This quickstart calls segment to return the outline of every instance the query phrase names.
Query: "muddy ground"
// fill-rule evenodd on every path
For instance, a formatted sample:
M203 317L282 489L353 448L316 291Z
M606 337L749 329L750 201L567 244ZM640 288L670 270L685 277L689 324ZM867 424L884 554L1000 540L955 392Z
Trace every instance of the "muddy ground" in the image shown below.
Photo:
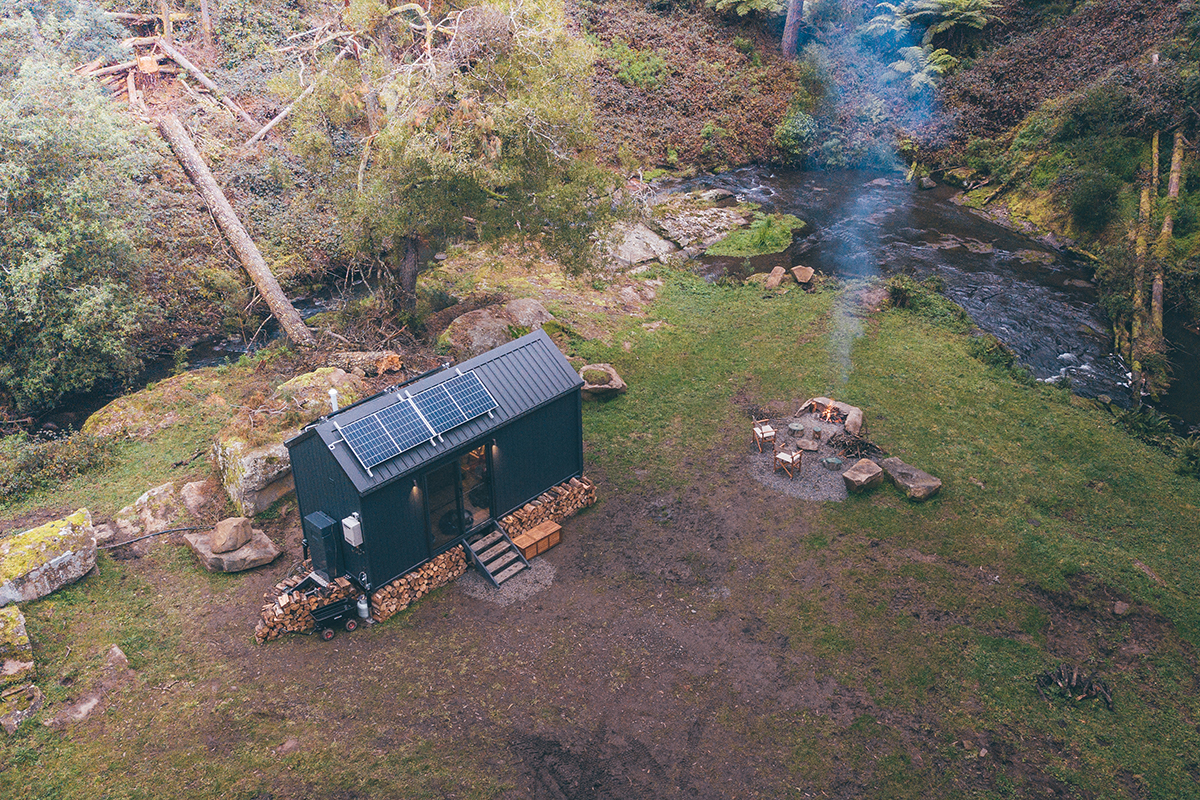
M600 503L565 524L562 543L542 557L556 569L552 585L511 606L476 599L454 584L423 600L403 615L323 643L316 636L291 636L258 647L251 638L262 595L298 560L300 532L294 508L267 528L287 551L276 563L206 597L181 590L160 557L123 561L163 593L161 602L179 610L183 641L212 680L127 691L104 718L75 728L70 737L104 735L105 725L140 724L191 708L177 723L178 737L148 746L145 769L175 749L206 748L214 758L232 757L250 747L280 753L280 771L261 774L262 797L367 797L381 794L325 787L319 774L283 765L282 754L344 752L346 758L372 760L424 739L455 754L467 776L491 775L496 795L513 798L605 798L858 797L877 784L880 755L905 761L923 785L954 792L995 791L1000 784L1023 786L1022 796L1068 796L1068 788L1053 777L1049 762L1073 759L1067 742L1030 741L1011 729L975 729L956 707L965 699L932 681L915 704L879 703L871 683L888 681L893 668L868 627L855 630L852 596L866 574L890 614L913 619L907 638L940 637L953 625L1020 639L1015 622L991 618L985 610L1016 592L1049 617L1048 649L1068 664L1099 653L1137 668L1139 655L1177 638L1166 622L1136 606L1120 619L1110 611L1118 596L1078 575L1070 592L1053 596L983 566L957 563L861 534L838 536L822 529L820 504L774 492L742 467L717 475L717 453L693 453L691 486L655 495L616 492L604 474L588 473L598 483ZM849 638L833 652L782 623L797 603L811 603L835 634ZM932 585L906 569L908 565L939 566L941 579ZM449 776L439 788L447 798L471 793ZM747 437L731 434L723 447L753 451ZM265 728L277 741L254 740ZM228 696L248 698L229 709Z

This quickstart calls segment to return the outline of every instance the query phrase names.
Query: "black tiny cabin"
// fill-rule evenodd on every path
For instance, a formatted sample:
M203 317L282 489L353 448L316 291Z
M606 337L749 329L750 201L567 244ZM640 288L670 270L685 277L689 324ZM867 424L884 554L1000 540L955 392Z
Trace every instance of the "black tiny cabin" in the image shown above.
M386 584L485 528L551 487L582 474L581 379L547 335L539 330L467 361L374 396L321 418L287 442L305 539L314 567L330 579L344 574L369 591Z

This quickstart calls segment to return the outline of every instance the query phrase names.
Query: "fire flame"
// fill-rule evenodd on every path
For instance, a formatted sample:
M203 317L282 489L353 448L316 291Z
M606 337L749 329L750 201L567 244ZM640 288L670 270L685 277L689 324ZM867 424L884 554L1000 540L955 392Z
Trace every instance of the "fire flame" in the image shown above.
M834 422L837 411L832 404L827 405L820 414L820 419L827 422Z

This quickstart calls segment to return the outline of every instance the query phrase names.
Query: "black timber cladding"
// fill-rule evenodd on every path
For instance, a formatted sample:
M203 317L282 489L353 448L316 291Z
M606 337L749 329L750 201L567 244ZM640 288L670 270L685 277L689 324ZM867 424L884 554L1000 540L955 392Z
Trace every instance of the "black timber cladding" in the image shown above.
M399 398L396 392L387 392L323 418L290 443L293 447L301 439L314 435L322 441L359 494L365 495L389 483L416 471L459 446L480 438L567 394L578 391L583 381L547 335L540 330L405 387L402 391L415 394L450 380L461 372L474 371L499 405L490 415L481 416L447 432L435 443L425 442L367 471L346 445L338 428L365 418L395 403Z

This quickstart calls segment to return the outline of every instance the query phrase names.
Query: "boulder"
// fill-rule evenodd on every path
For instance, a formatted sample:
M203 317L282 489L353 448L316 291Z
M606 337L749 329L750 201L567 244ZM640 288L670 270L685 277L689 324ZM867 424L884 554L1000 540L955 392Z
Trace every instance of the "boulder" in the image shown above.
M622 224L614 227L610 248L610 255L626 266L632 266L656 259L664 258L677 249L673 243L662 238L641 222L632 224Z
M591 399L600 399L610 397L627 392L627 386L610 364L603 363L586 365L580 369L580 374L585 383L582 389L583 397ZM605 372L609 378L604 382L594 383L588 380L589 372Z
M282 384L276 390L277 395L300 413L300 419L294 424L301 426L331 412L329 389L337 390L339 407L344 407L370 394L369 388L364 380L337 367L330 366L297 376Z
M167 483L146 491L131 504L118 511L113 520L112 527L115 531L115 537L109 537L106 529L103 537L106 541L111 538L118 542L127 541L137 538L145 534L166 530L174 523L180 511L178 497L173 483Z
M461 361L483 353L508 342L527 331L539 328L554 318L541 303L533 299L524 298L512 301L503 306L494 305L468 312L454 319L439 338L439 345L448 349L455 360Z
M239 514L246 517L252 517L267 509L270 505L293 491L294 485L287 448L281 441L254 447L246 443L237 433L228 431L220 434L214 445L212 453L221 482Z
M795 266L790 271L798 284L804 285L810 282L815 273L812 268L804 266Z
M937 183L927 176L925 176L920 179L919 184L920 188L924 190L929 190L937 187Z
M769 275L764 285L766 289L772 289L776 288L781 284L784 277L787 273L783 266L775 266Z
M685 249L698 242L702 249L720 240L732 231L743 227L746 223L745 213L733 208L703 208L682 210L662 216L656 223L665 236Z
M92 569L96 562L96 547L90 514L87 509L80 509L72 515L0 540L0 607L12 603L28 602L43 597L64 586L76 581Z
M26 630L24 617L16 605L0 607L0 689L5 689L16 684L22 684L34 679L35 667L32 649Z
M802 414L807 411L820 412L830 405L834 406L838 411L846 415L846 419L843 425L846 432L856 436L860 434L863 422L863 411L857 407L824 397L818 397L807 400L796 414Z
M217 497L219 487L215 480L209 480L186 483L180 490L180 497L187 511L194 517L199 518L210 509Z
M260 529L252 529L249 541L237 550L220 553L213 551L211 543L212 535L207 533L187 534L183 537L187 545L195 554L205 568L212 572L240 572L270 563L282 552Z
M31 717L41 709L44 703L44 696L38 687L32 684L27 684L0 691L0 727L9 735L15 734L19 725L25 720Z
M884 480L884 470L878 465L869 459L864 458L857 462L842 474L847 490L853 493L863 492L882 484Z
M251 540L252 532L250 520L244 517L235 517L222 520L217 523L210 540L210 549L215 553L225 553L234 551L246 545Z
M883 460L880 465L894 484L903 490L908 498L918 501L924 501L938 492L942 485L941 480L917 468L910 466L897 457L892 457Z

